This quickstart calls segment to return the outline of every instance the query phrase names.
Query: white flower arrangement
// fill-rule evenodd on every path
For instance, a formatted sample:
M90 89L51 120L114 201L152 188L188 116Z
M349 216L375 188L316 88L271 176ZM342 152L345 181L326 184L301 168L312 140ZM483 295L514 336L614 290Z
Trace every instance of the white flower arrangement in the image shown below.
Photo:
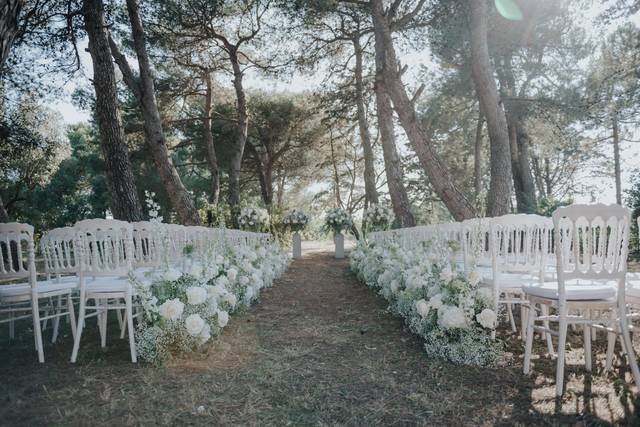
M368 231L383 231L389 229L394 220L394 215L392 210L386 206L378 204L372 204L364 211L364 218Z
M264 229L268 224L269 220L269 216L268 212L264 209L260 208L252 208L242 208L238 219L239 227L243 230L259 232L264 230Z
M365 284L375 289L389 301L389 310L403 317L411 330L425 340L425 349L430 356L442 358L456 363L483 366L496 364L502 358L502 343L491 338L491 333L497 324L497 314L493 309L493 291L489 288L480 286L481 278L477 272L470 273L468 277L456 272L451 261L451 249L447 243L439 244L429 242L407 251L392 241L372 243L360 242L350 254L351 268Z
M143 310L136 332L136 345L141 358L151 363L160 363L169 358L200 349L227 326L231 313L256 301L262 288L270 286L286 269L290 257L275 243L262 243L255 246L243 245L230 245L220 248L221 253L210 254L209 262L187 266L184 271L174 268L152 273L145 279L146 285L132 274L130 280L135 288Z
M353 225L353 221L351 217L348 212L341 208L335 208L328 211L325 218L325 228L332 231L335 235L343 232L349 229Z
M284 216L283 220L283 224L288 227L294 232L298 232L304 229L308 224L310 220L309 216L304 212L300 210L293 209Z

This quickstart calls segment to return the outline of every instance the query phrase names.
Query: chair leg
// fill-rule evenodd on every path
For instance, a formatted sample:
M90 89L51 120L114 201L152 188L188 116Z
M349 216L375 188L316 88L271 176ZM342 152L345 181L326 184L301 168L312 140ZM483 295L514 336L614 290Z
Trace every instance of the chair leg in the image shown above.
M127 331L127 322L124 321L121 310L117 310L118 315L120 320L119 321L121 330L120 333L120 339L124 339Z
M548 332L544 332L544 336L546 340L547 344L547 350L550 355L554 355L554 351L552 339L552 334ZM543 316L545 316L545 317L549 315L549 307L546 305L542 304L541 307L541 311ZM543 325L546 330L550 330L550 325L549 320L544 320Z
M512 304L510 302L508 305L507 303L508 316L511 328L513 333L517 332L517 328L515 324L515 321L512 308Z
M40 363L44 363L44 358L43 345L41 325L39 309L39 303L37 294L32 294L32 312L34 333L36 342L36 347L38 354L38 358Z
M627 359L631 369L634 381L637 387L640 385L640 371L638 367L637 361L633 347L627 317L626 308L623 303L621 307L619 303L618 311L621 333Z
M522 341L525 341L526 337L526 333L527 321L528 321L526 311L524 304L520 304L520 336Z
M606 370L609 371L612 369L615 344L618 335L617 334L618 328L616 319L617 317L617 312L614 308L611 313L612 319L614 322L612 326L614 332L607 333L607 347L605 367Z
M74 344L72 352L71 360L72 364L76 362L82 333L84 326L86 311L86 299L84 295L81 295L79 311L78 317L78 322L75 339L74 340Z
M101 347L106 348L107 329L108 307L108 300L100 300L99 304L103 308L99 317L98 320L101 326L100 328L101 334Z
M556 396L563 396L564 376L565 354L566 350L567 324L567 309L562 307L559 310L559 327L558 352L556 375Z
M61 314L63 310L62 305L62 295L59 295L57 299L57 306L55 310L54 311L56 315L56 316L53 321L53 326L52 343L55 343L57 339L59 331L59 326L60 322Z
M132 362L135 363L137 362L137 358L135 342L135 337L133 325L133 315L132 298L131 294L127 294L125 298L126 308L126 317L128 330L131 358Z
M525 339L525 353L523 367L524 374L529 374L530 370L530 364L533 342L533 336L534 328L536 317L536 312L534 304L530 304L528 307L527 314L526 341Z
M71 326L72 336L75 341L76 333L76 322L75 313L71 292L67 297L67 301L68 317L67 319Z
M597 340L597 336L598 330L594 328L591 328L591 339L592 341L596 341ZM594 315L593 314L592 311L589 311L589 314L590 318L594 318L590 316ZM601 314L601 312L600 311L596 311L596 313L599 317Z
M589 325L585 324L583 326L584 345L585 361L585 367L587 372L592 372L592 355L591 342L592 336L591 332L592 328Z

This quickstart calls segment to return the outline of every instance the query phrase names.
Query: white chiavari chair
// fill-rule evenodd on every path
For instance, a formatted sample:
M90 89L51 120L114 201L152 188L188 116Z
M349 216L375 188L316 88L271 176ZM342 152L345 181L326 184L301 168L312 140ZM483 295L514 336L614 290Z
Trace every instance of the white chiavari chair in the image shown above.
M640 384L640 374L632 345L626 312L625 291L630 217L628 209L617 205L574 205L557 209L553 214L555 251L557 263L557 282L547 282L541 285L523 287L526 297L531 303L527 329L524 365L524 373L528 374L530 370L533 334L536 329L558 336L556 383L556 395L561 396L563 392L567 329L569 324L581 324L584 330L585 363L587 371L591 370L591 328L603 329L610 333L619 334L636 384ZM553 306L558 314L538 316L533 304ZM558 324L557 332L535 324L543 319ZM595 312L600 313L597 319L591 315Z
M50 319L56 319L63 316L69 316L73 326L75 322L71 294L76 287L76 283L47 281L38 282L37 277L33 236L33 227L27 224L13 223L2 223L0 227L0 279L16 280L27 279L29 283L22 283L0 286L0 311L9 314L9 320L0 319L0 322L11 321L32 317L36 351L40 362L44 363L44 355L41 322ZM48 311L42 316L41 299L51 300L60 296L67 301L67 309L54 310L51 315ZM75 331L72 326L72 332L75 336Z
M133 269L134 258L133 229L131 224L122 221L99 219L81 221L75 224L76 234L75 246L79 253L80 304L77 330L70 362L76 362L83 330L88 317L97 316L99 329L101 333L101 346L106 347L106 340L107 318L109 310L124 310L132 363L137 361L133 322L133 303L134 291L128 276ZM97 280L91 281L85 280L90 276L94 276ZM94 301L93 305L88 305L90 300ZM86 312L91 309L91 313Z

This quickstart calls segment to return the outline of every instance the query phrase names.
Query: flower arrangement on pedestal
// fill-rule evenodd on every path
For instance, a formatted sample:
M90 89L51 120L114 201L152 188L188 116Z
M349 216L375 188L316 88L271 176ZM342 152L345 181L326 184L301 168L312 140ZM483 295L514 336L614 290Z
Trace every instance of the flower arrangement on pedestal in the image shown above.
M389 229L394 220L394 215L392 210L388 207L378 204L372 204L364 211L364 219L368 231L383 231Z
M263 231L268 224L269 220L269 216L268 212L264 209L260 208L242 208L239 215L238 220L239 225L242 230L250 231L259 232Z
M335 234L340 234L347 230L351 228L353 224L353 220L348 212L341 208L335 208L328 211L325 218L325 229L330 230Z
M284 216L283 220L283 224L287 227L291 229L291 231L295 233L303 230L308 224L310 220L309 216L304 212L300 210L293 209Z

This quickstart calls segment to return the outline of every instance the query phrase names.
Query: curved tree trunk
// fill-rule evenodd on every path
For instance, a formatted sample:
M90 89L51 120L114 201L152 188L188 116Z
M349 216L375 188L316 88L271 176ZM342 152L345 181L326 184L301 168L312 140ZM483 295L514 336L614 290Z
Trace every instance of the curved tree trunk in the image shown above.
M6 60L8 57L15 38L18 33L18 18L24 4L24 0L0 0L0 76L2 75L2 71Z
M460 220L474 216L474 211L472 206L455 186L448 170L442 162L417 118L413 102L407 94L397 69L397 61L389 23L384 11L382 0L371 0L372 13L376 48L377 66L384 77L385 87L407 136L420 161L425 172L434 190L456 220Z
M505 113L499 100L497 88L489 56L487 36L487 5L485 0L469 0L469 17L472 66L472 75L481 109L485 115L490 142L490 185L488 195L487 216L497 216L507 214L510 210L510 205L512 186L512 170L508 131Z
M357 115L360 134L364 157L364 178L366 205L378 204L379 198L376 186L376 175L374 165L374 156L366 113L364 97L363 66L363 52L360 43L360 34L354 36L353 40L355 60L355 83L356 95Z
M91 55L93 67L93 85L95 89L96 101L96 117L100 133L100 140L105 166L108 187L111 195L111 208L114 218L129 221L141 221L143 217L142 209L138 196L129 156L128 149L124 140L124 134L118 107L116 80L114 67L108 40L102 0L85 0L82 8L85 24L85 29L89 39L88 48Z
M476 130L474 150L474 191L476 199L476 202L480 202L480 196L482 188L482 147L483 137L484 117L480 111L478 118Z
M140 84L137 92L144 119L144 128L146 139L154 160L155 164L168 196L181 222L187 225L199 225L201 221L190 195L186 189L169 155L164 136L161 119L155 96L155 91L149 58L146 50L144 30L136 0L127 0L126 2L131 26L135 50L140 70Z
M207 152L207 156L208 164L211 176L210 192L209 197L209 202L217 206L219 199L219 191L220 187L219 176L219 171L212 130L212 115L213 111L212 104L212 82L211 75L208 71L205 75L206 89L204 112L205 116L203 134L204 132L204 142Z
M232 207L240 205L240 174L243 155L247 138L248 126L248 119L247 104L243 86L243 74L235 48L229 49L229 58L232 66L234 77L233 83L236 96L237 121L236 138L230 159L229 176L229 203Z

